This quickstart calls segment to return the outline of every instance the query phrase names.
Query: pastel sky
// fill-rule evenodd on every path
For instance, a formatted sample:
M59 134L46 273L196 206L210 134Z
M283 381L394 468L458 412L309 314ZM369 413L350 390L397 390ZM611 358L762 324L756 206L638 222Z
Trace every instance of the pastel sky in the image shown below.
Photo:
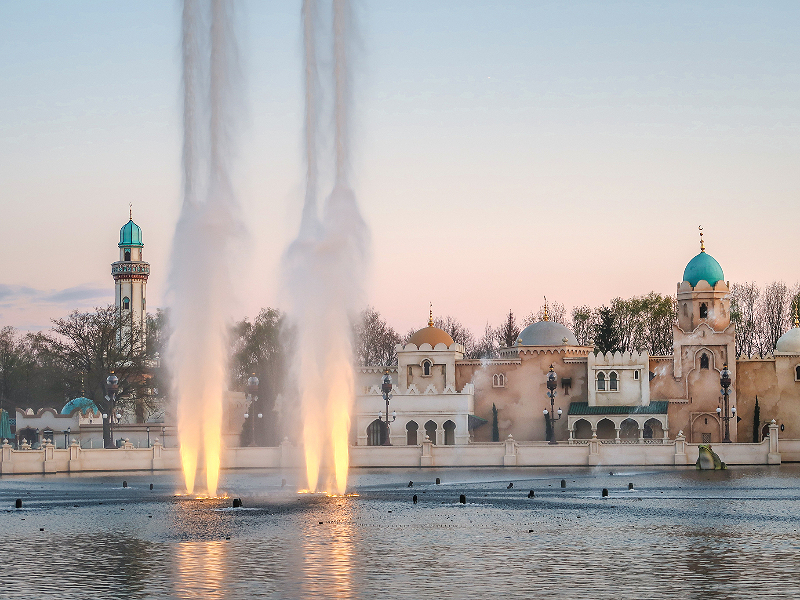
M798 281L800 180L800 2L524 2L377 0L358 4L360 38L354 123L354 185L373 237L373 265L367 298L400 332L425 324L429 301L437 314L454 314L479 334L487 321L497 325L509 308L522 315L537 310L545 295L570 307L655 291L673 294L687 261L698 251L697 225L705 226L707 247L731 281ZM171 240L180 203L180 7L178 1L68 2L0 2L0 324L35 330L48 326L50 318L114 301L110 265L117 257L118 234L132 202L134 219L144 230L145 258L153 265L147 293L149 309L163 304ZM296 232L303 189L300 2L253 1L242 4L243 123L236 182L251 232L236 312L243 317L280 301L277 277L280 254Z

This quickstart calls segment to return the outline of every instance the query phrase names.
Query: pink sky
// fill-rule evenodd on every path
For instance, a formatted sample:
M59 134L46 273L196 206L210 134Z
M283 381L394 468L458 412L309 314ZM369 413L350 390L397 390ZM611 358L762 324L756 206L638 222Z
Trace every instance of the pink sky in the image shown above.
M800 44L790 24L798 22L800 9L794 3L645 6L623 2L596 9L593 4L545 7L511 2L487 8L482 3L366 2L361 19L363 58L359 66L355 124L354 185L373 236L373 268L367 298L399 332L424 325L430 301L436 314L452 314L479 333L487 321L497 325L509 308L521 316L538 309L544 296L571 307L656 291L673 294L687 261L698 252L697 225L704 225L708 252L720 261L728 281L798 281L800 160ZM118 233L133 202L135 220L144 230L145 257L152 265L147 307L163 304L170 244L179 205L180 169L178 14L172 3L142 2L134 6L97 4L90 13L50 4L43 13L35 3L0 5L0 211L0 324L31 330L49 326L49 319L114 300L110 264L117 258ZM248 3L242 42L247 86L242 92L247 111L239 161L238 191L251 229L236 314L253 316L259 307L279 304L277 272L281 252L296 233L302 189L299 8L292 5Z

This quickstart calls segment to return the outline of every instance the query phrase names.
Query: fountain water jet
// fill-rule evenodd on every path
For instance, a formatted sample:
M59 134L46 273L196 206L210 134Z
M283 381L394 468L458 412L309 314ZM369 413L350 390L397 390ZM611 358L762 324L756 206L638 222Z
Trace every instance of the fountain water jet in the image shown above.
M173 381L173 395L177 400L180 452L187 492L194 493L197 464L204 464L207 494L214 497L217 491L221 448L222 399L226 389L227 336L230 308L232 301L230 271L233 261L234 241L242 237L243 229L231 181L234 79L237 72L232 3L228 0L184 0L182 20L183 87L184 98L183 203L172 246L169 298L171 333L167 358Z
M348 127L350 103L350 8L347 0L333 0L333 20L334 154L335 178L332 192L325 201L320 219L317 199L319 138L321 134L318 117L320 93L317 65L318 41L330 39L321 33L316 0L303 0L306 102L305 136L307 169L306 192L299 234L284 256L285 287L289 298L289 321L296 334L296 353L293 372L301 400L302 429L308 490L320 490L320 474L323 466L334 471L332 484L340 495L346 490L349 455L350 412L354 397L353 353L351 324L363 302L363 283L369 244L369 234L348 181L349 151Z

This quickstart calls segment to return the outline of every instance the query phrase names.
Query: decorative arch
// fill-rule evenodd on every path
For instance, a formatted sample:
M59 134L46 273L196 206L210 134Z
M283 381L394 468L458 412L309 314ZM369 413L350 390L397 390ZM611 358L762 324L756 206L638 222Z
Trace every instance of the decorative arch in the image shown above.
M367 438L367 446L378 446L383 444L383 431L384 425L382 421L376 419L370 423L366 430Z
M452 420L448 420L443 424L444 434L444 441L445 445L455 445L455 434L456 424Z
M430 376L432 373L432 362L428 359L424 359L421 364L423 372L423 376Z
M493 387L498 388L505 387L506 379L505 375L502 373L495 373L492 379L492 383Z
M596 387L597 391L606 391L606 374L602 371L598 371L596 378Z
M407 434L406 445L418 445L418 433L419 425L414 421L409 421L406 425L406 430Z
M434 445L436 444L436 434L438 427L437 423L432 420L428 420L425 424L424 428L427 436Z
M644 439L662 439L664 436L664 429L663 422L657 418L651 418L645 421L643 435Z
M130 300L127 296L122 299L122 307L125 311L130 309Z
M573 430L574 430L573 439L590 439L592 436L592 426L590 422L585 419L580 419L575 422Z
M614 422L608 418L604 418L599 421L596 428L597 434L598 439L615 439L616 435L616 430Z
M609 391L619 391L619 382L618 375L616 371L611 371L609 374Z

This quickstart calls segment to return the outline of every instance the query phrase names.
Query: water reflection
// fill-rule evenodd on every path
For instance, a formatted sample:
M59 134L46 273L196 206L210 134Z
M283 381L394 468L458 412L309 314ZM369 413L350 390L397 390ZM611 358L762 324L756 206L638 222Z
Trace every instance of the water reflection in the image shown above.
M220 541L182 542L175 547L173 571L174 590L176 598L201 598L213 600L228 597L227 567L227 556L229 545L224 540Z
M353 559L355 531L353 498L343 497L336 497L323 500L328 504L327 520L311 522L307 520L303 532L303 579L302 588L304 597L326 597L347 600L355 597L353 586Z

